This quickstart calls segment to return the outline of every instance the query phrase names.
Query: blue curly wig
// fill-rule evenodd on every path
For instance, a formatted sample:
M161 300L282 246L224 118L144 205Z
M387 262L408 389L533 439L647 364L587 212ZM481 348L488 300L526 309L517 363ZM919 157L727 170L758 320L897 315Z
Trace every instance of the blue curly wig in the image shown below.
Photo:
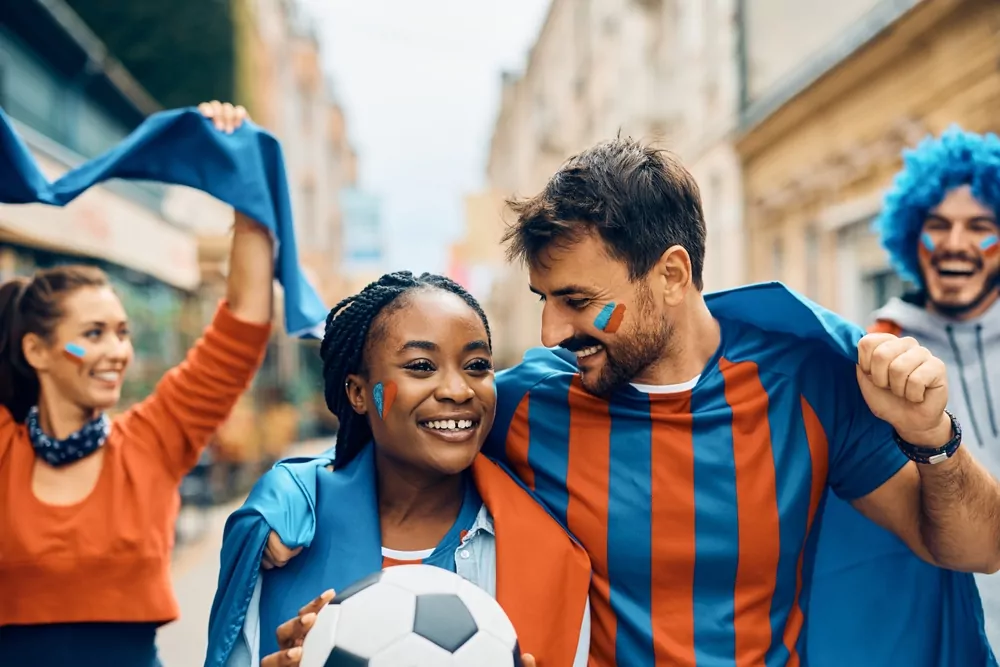
M882 211L874 222L874 228L881 238L881 244L888 254L893 267L901 277L922 288L923 284L917 257L918 241L927 213L939 204L952 189L969 184L976 199L1000 214L1000 138L992 133L981 135L965 131L953 124L937 139L928 136L916 148L903 151L904 168L896 176L892 187L886 194Z

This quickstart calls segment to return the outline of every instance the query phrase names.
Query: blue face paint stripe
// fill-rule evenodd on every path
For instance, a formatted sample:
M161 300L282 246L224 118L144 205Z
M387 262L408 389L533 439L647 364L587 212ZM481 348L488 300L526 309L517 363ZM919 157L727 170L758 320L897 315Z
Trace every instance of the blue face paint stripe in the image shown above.
M996 235L990 235L983 239L983 240L980 244L980 250L986 250L998 244L1000 241Z
M86 352L82 346L73 343L69 343L65 345L65 350L70 354L76 357L81 358L85 357Z
M382 383L376 383L373 389L373 397L375 405L379 418L383 418L384 398L384 388Z
M595 319L594 324L596 328L602 331L607 327L617 303L611 302L604 306Z
M922 243L926 250L933 252L935 249L935 244L933 240L929 234L925 232L920 237Z

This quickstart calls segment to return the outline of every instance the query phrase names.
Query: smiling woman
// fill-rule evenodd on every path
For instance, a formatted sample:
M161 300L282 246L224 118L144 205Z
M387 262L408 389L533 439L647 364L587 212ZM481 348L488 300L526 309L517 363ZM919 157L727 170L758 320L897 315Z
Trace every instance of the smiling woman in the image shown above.
M590 570L586 554L537 503L498 466L479 453L493 424L496 404L490 328L480 305L460 285L442 276L400 272L385 275L331 309L321 350L326 403L341 423L332 467L325 456L290 467L280 464L261 479L245 506L228 521L223 547L222 572L229 574L250 563L243 580L222 581L213 606L207 667L273 667L298 664L302 652L279 626L299 614L303 604L329 588L343 588L380 568L421 562L457 573L494 596L509 616L518 633L521 648L551 667L578 667L586 663L589 640L589 614L586 610ZM243 530L239 523L253 519L255 498L266 498L266 516L297 517L308 506L315 532L304 548L287 549L270 524ZM258 579L258 562L235 554L263 553L264 574ZM307 475L294 485L274 488L288 474ZM240 542L240 533L258 535L262 542ZM310 619L296 626L296 631L310 628ZM308 501L300 492L309 489L316 495ZM230 628L244 626L239 636Z
M268 339L272 312L273 242L260 224L236 214L226 300L219 306L214 320L183 362L165 374L151 395L112 421L107 414L120 400L124 374L135 356L126 311L102 270L84 266L63 266L43 270L0 286L0 499L0 665L43 664L49 667L86 667L110 664L157 666L156 627L177 618L178 610L170 585L169 568L180 481L198 460L212 433L222 423L260 365ZM216 103L203 110L221 130L231 130L245 118L242 109Z

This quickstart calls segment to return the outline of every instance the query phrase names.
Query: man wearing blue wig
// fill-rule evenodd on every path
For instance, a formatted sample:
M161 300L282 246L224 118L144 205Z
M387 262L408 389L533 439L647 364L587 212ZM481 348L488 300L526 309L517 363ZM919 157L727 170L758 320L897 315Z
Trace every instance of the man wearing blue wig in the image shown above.
M916 286L915 292L891 300L875 314L871 331L913 337L946 363L952 392L949 408L965 426L963 436L973 455L996 477L1000 472L1000 274L1000 245L997 215L1000 211L1000 138L993 134L980 135L952 127L938 138L929 138L904 154L904 166L886 197L884 208L876 223L881 241L899 275ZM889 638L886 656L872 656L869 649L860 655L855 644L811 646L814 664L892 664L890 653L902 645L922 644L923 666L996 665L988 644L1000 647L1000 577L944 571L920 560L897 538L860 515L849 505L831 496L822 525L819 544L837 548L818 548L813 598L842 602L810 610L809 626L836 627L842 636L857 637L874 634ZM876 594L862 600L851 594L863 590ZM815 632L808 635L820 641L832 634Z

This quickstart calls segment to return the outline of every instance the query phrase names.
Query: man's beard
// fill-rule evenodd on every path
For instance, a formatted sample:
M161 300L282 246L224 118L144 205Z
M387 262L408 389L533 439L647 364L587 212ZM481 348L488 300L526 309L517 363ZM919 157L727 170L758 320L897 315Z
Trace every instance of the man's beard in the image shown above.
M559 345L573 353L597 345L602 345L605 358L603 366L594 373L581 373L582 384L589 393L606 398L629 383L655 363L668 356L673 334L673 325L661 318L655 325L645 329L634 329L614 335L609 345L589 336L570 339ZM653 324L657 315L653 307L651 294L640 292L637 296L636 322Z
M591 393L606 398L627 385L651 366L668 355L674 327L664 320L658 327L634 333L631 337L621 340L616 339L613 347L604 347L605 361L592 380L586 376L582 377L582 385Z
M952 319L958 319L977 308L1000 288L1000 268L993 271L984 282L983 289L970 301L960 304L951 304L936 302L928 290L927 294L927 300L938 314L944 317ZM926 276L924 280L926 285Z

